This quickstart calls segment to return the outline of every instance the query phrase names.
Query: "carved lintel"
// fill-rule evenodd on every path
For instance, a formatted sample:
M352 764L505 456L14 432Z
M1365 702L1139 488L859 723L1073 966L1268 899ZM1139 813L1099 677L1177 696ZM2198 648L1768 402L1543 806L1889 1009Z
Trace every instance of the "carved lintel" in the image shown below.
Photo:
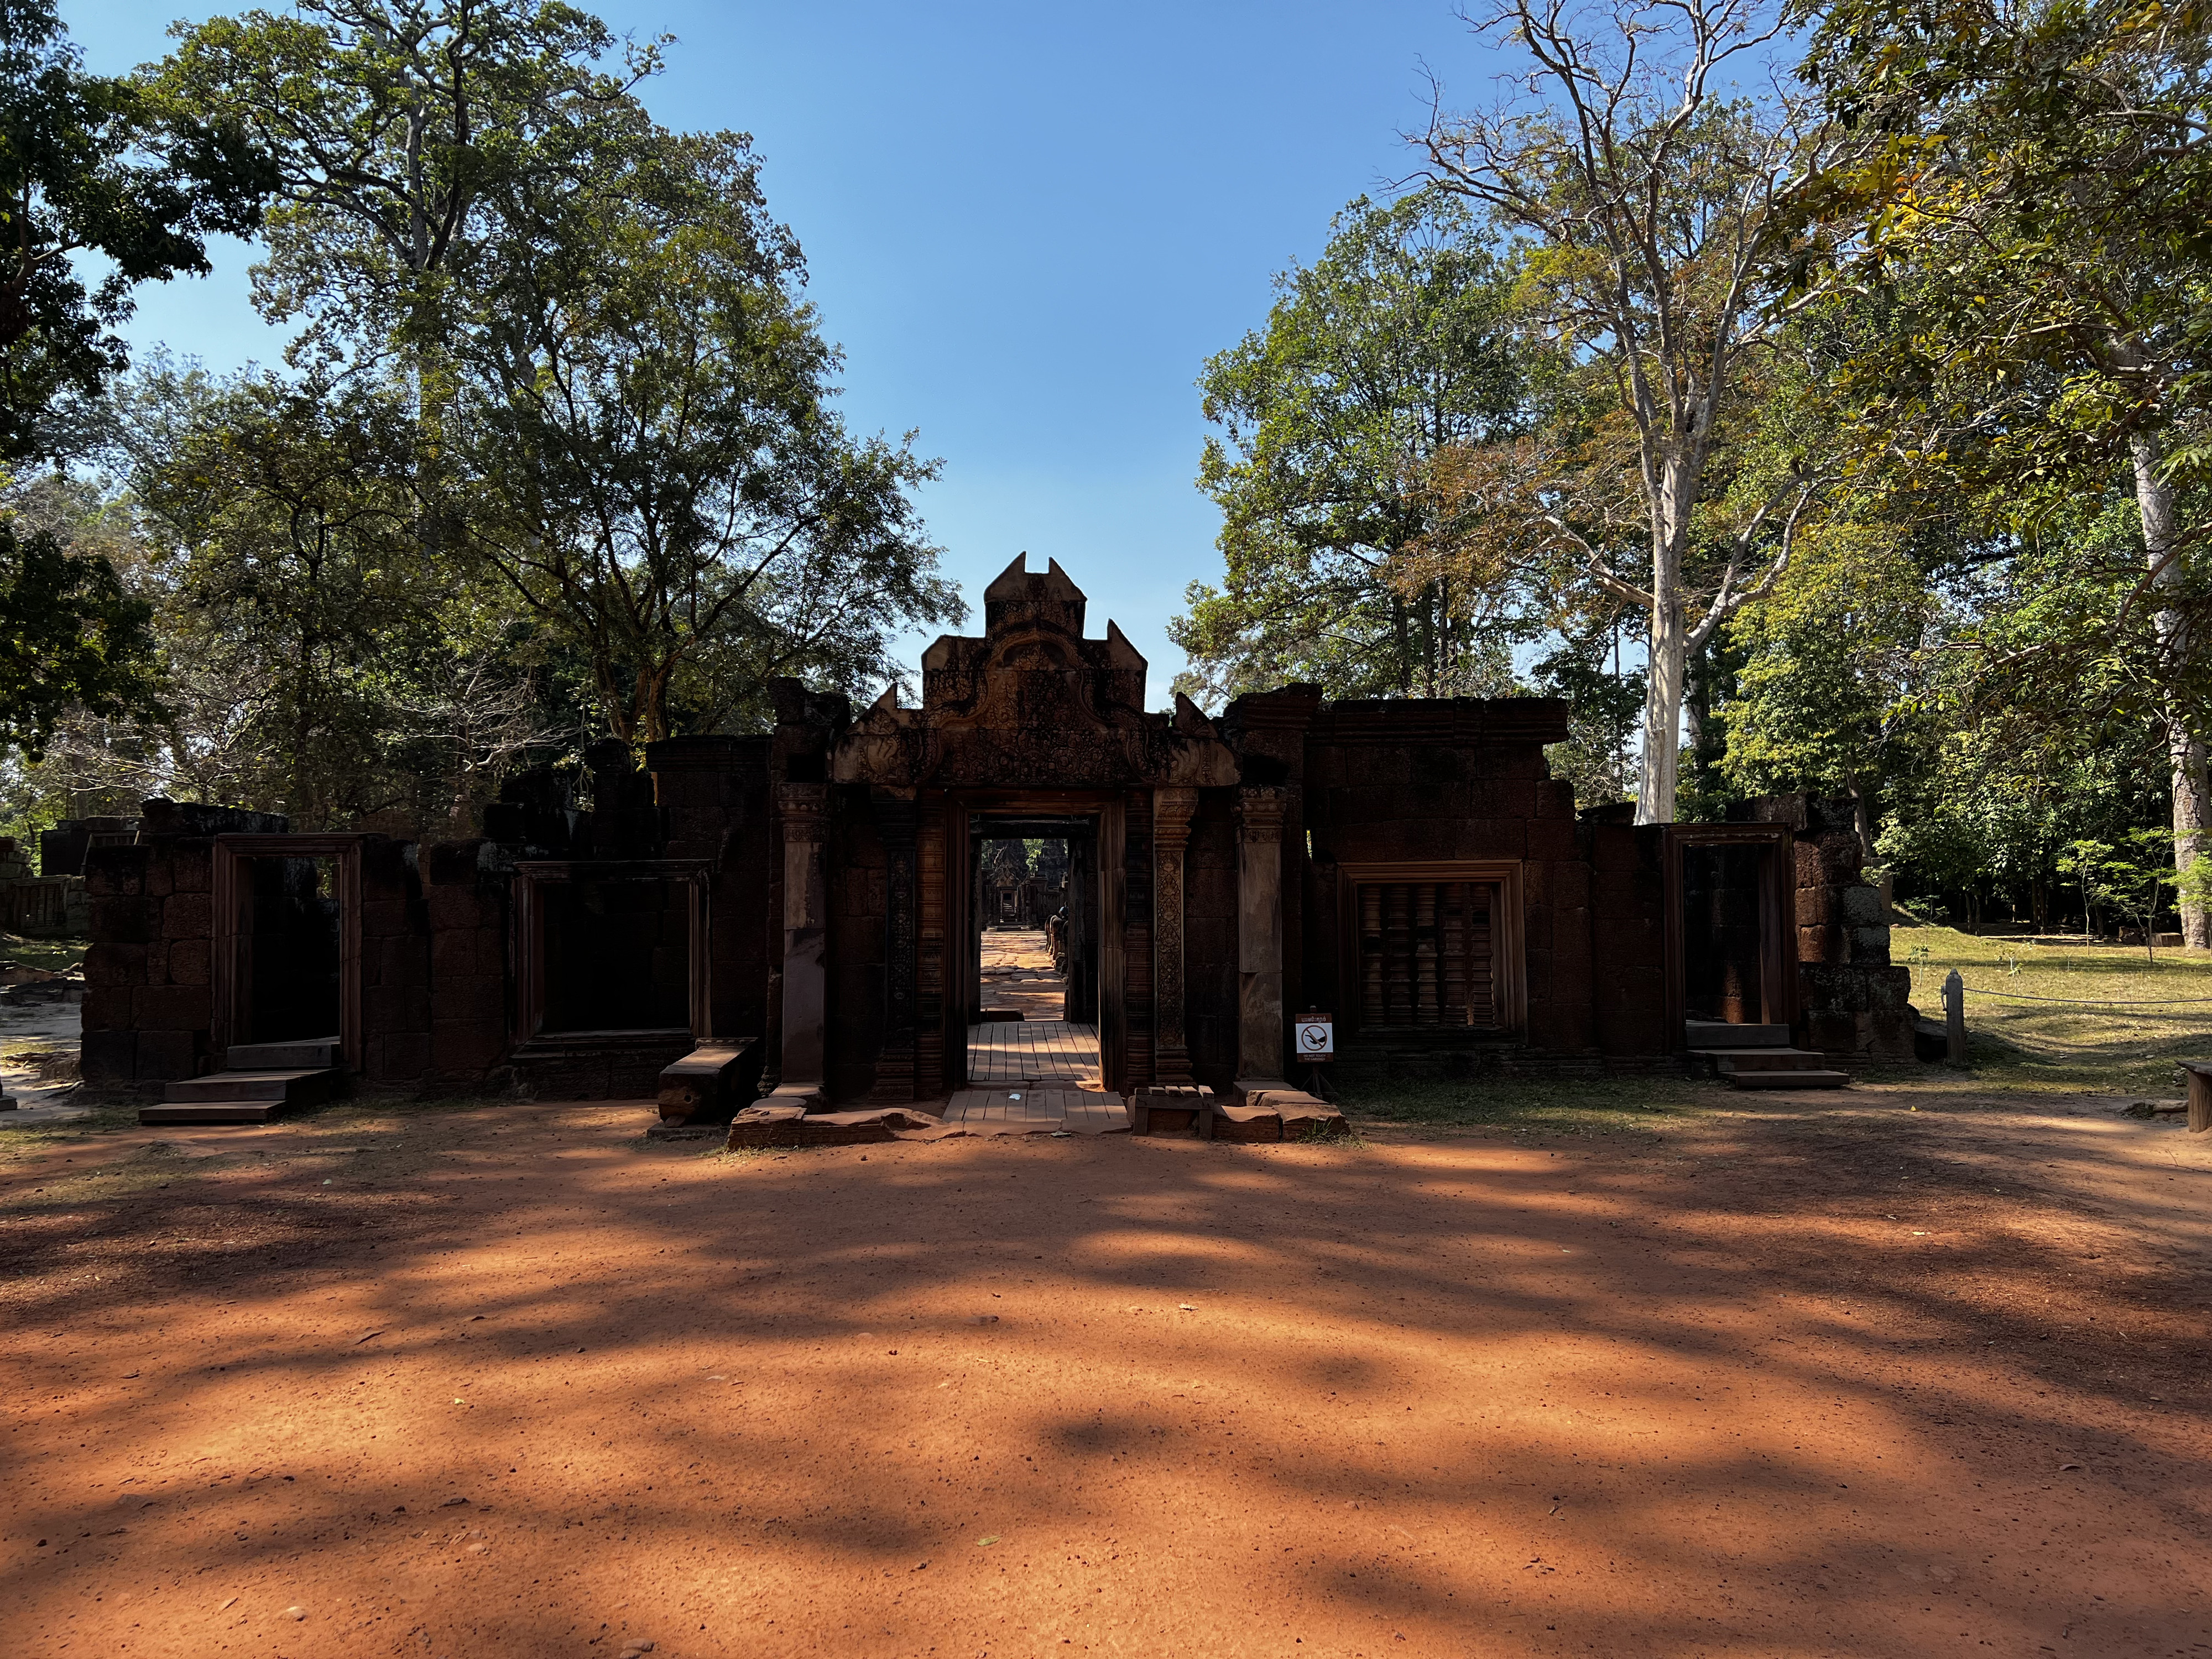
M1185 944L1185 864L1191 823L1199 800L1196 788L1157 788L1153 793L1154 845L1155 1073L1163 1086L1192 1083L1186 1031Z

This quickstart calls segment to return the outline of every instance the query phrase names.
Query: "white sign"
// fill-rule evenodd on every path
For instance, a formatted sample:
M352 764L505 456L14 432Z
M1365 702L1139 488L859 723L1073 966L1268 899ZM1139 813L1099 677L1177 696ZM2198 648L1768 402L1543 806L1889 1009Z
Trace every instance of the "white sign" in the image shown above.
M1295 1026L1297 1052L1300 1060L1309 1062L1326 1060L1333 1057L1333 1020L1328 1015L1310 1015L1298 1018Z

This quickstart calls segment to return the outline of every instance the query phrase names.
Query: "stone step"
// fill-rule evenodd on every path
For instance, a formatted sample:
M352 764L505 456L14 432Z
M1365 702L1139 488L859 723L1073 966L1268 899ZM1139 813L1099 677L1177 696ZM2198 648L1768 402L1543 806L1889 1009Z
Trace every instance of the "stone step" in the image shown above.
M258 1123L272 1121L290 1109L289 1103L281 1100L204 1100L151 1103L140 1107L137 1121L142 1124L185 1123L231 1124Z
M329 1068L339 1065L340 1038L333 1037L229 1046L226 1053L226 1066L235 1071Z
M179 1104L202 1102L274 1101L287 1106L309 1105L331 1097L341 1073L331 1068L224 1071L195 1078L172 1080L165 1087L164 1102Z
M1787 1047L1790 1040L1790 1028L1783 1024L1742 1024L1716 1022L1686 1021L1685 1025L1686 1044L1691 1049Z
M1838 1088L1847 1086L1850 1079L1847 1073L1829 1069L1804 1069L1801 1070L1750 1070L1733 1072L1727 1078L1733 1087L1742 1089Z
M1737 1071L1808 1069L1820 1069L1825 1065L1826 1056L1820 1052L1786 1048L1740 1049L1692 1049L1692 1058L1709 1062L1720 1075L1726 1075Z

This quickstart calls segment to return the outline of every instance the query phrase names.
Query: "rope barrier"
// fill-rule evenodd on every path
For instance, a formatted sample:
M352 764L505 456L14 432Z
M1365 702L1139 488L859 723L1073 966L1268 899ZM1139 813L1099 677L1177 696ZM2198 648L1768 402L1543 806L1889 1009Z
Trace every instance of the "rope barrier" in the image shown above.
M1966 986L1961 988L1970 994L1984 994L2017 1000L2084 1006L2148 1006L2151 1007L2203 1006L2212 1003L2212 999L2150 1000L2092 1000L2046 997Z

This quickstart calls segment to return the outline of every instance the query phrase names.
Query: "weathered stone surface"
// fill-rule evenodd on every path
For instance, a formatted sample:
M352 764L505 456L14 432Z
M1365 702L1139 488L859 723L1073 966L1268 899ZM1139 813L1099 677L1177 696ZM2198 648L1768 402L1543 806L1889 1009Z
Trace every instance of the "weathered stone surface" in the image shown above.
M83 871L87 893L96 901L108 897L133 897L143 895L145 870L154 854L150 847L130 845L94 847L86 852Z
M1241 1103L1225 1099L1210 1101L1206 1115L1200 1121L1200 1133L1204 1137L1218 1140L1238 1142L1274 1142L1283 1139L1283 1122L1279 1115L1267 1106Z
M157 936L161 902L136 897L119 896L94 898L91 911L93 937L97 942L146 945Z
M171 896L161 906L161 933L169 939L204 939L211 937L213 923L211 895L204 893L185 893Z
M744 1103L735 1097L744 1084L744 1075L749 1065L757 1078L759 1057L756 1042L749 1042L732 1043L702 1043L689 1054L664 1069L659 1076L657 1104L661 1121L673 1122L718 1121Z

